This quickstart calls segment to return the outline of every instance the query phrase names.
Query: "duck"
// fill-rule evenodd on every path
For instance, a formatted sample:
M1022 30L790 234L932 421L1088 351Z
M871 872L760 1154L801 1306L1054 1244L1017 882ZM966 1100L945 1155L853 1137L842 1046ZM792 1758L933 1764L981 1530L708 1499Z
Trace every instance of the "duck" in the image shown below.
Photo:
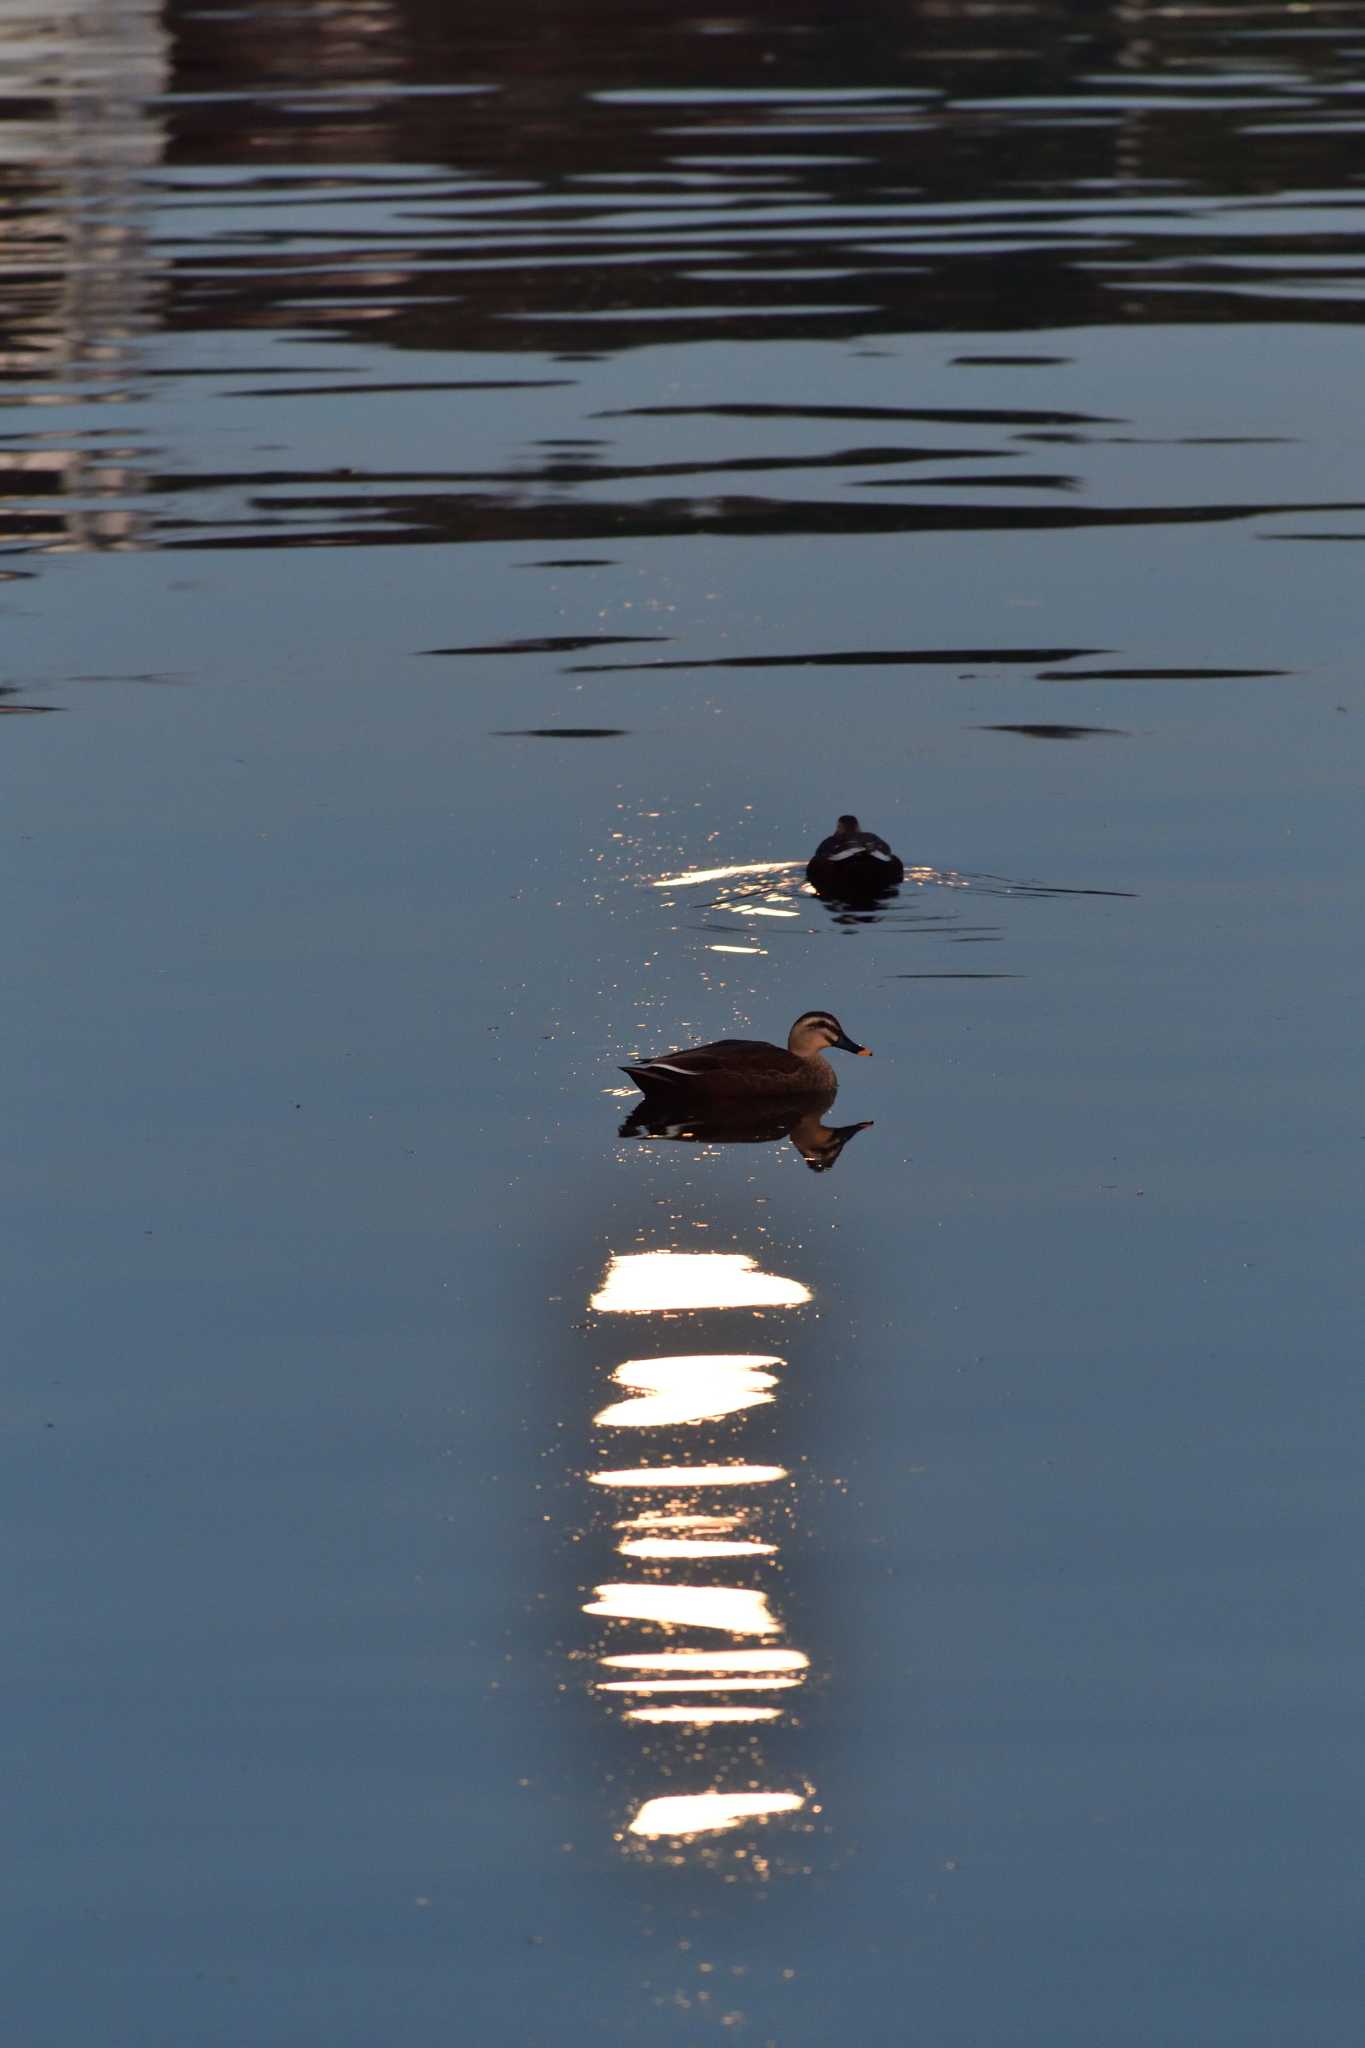
M819 892L843 896L876 894L892 887L904 880L904 864L883 838L862 829L856 816L845 813L838 818L835 832L821 841L806 868L807 878Z
M730 1039L667 1054L621 1068L648 1098L670 1100L768 1098L792 1101L804 1097L832 1098L839 1087L835 1072L823 1055L826 1048L837 1048L859 1056L871 1056L869 1049L852 1040L834 1015L826 1010L809 1010L796 1019L791 1028L786 1049L764 1041Z

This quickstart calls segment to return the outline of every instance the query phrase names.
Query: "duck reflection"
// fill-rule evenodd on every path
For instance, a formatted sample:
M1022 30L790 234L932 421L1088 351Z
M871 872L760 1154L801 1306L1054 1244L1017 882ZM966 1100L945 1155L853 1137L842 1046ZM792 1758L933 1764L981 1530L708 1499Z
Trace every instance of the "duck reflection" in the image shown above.
M610 1632L594 1648L594 1695L650 1743L641 1753L665 1785L638 1792L622 1822L621 1841L643 1854L704 1854L712 1837L727 1836L727 1871L737 1858L760 1878L772 1865L760 1835L770 1822L811 1809L812 1788L766 1762L754 1743L787 1721L811 1670L808 1654L790 1644L779 1598L780 1537L793 1511L793 1477L784 1464L750 1461L732 1432L767 1426L788 1362L775 1352L706 1351L699 1348L626 1358L610 1366L611 1398L597 1406L592 1421L600 1432L663 1432L655 1459L590 1471L588 1482L612 1503L611 1538L622 1572L590 1587L581 1608ZM590 1303L598 1313L666 1317L720 1310L766 1313L797 1310L812 1300L810 1288L742 1253L686 1253L664 1249L613 1255ZM791 1135L787 1120L762 1136Z
M846 1145L859 1133L871 1127L873 1119L835 1127L822 1123L820 1107L793 1105L741 1105L718 1113L713 1109L696 1116L681 1116L675 1111L670 1114L660 1105L643 1103L620 1126L621 1137L668 1140L696 1145L716 1145L779 1142L788 1137L812 1171L823 1172L833 1169Z

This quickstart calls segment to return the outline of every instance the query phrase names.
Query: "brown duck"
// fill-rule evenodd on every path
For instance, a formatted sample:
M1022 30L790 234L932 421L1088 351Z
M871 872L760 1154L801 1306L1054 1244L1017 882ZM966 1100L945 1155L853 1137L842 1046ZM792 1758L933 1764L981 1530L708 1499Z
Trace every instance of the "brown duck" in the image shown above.
M732 1039L672 1053L622 1068L650 1100L712 1100L832 1098L839 1086L834 1070L822 1054L830 1047L869 1057L869 1049L853 1041L830 1011L812 1010L801 1015L791 1027L786 1050L767 1042Z

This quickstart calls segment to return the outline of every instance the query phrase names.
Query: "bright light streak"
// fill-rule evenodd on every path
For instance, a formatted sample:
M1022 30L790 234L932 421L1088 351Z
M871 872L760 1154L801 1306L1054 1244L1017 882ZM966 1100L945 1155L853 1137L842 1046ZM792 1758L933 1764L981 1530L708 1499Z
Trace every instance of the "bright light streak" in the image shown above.
M771 1400L776 1377L764 1368L785 1363L780 1357L761 1354L704 1354L624 1361L611 1375L617 1384L636 1391L634 1398L610 1404L593 1418L598 1427L654 1427L716 1419Z
M587 1475L590 1484L637 1489L656 1487L703 1487L773 1483L788 1476L786 1467L740 1464L650 1467L604 1471Z
M745 1819L758 1819L802 1809L806 1802L802 1795L775 1792L730 1794L712 1790L703 1794L661 1797L644 1802L629 1826L630 1833L648 1837L689 1835L731 1829Z
M755 1257L739 1253L695 1253L666 1251L611 1255L602 1287L590 1299L591 1307L601 1312L641 1314L709 1308L792 1307L809 1301L812 1293L802 1283L760 1271Z
M651 885L658 888L698 884L735 878L742 876L781 872L804 867L805 862L800 860L782 860L720 867L712 869L689 871L656 879Z
M645 1620L671 1626L712 1628L735 1634L765 1635L779 1633L781 1624L775 1620L761 1591L740 1588L649 1584L605 1584L595 1587L596 1599L585 1605L584 1612L619 1619Z

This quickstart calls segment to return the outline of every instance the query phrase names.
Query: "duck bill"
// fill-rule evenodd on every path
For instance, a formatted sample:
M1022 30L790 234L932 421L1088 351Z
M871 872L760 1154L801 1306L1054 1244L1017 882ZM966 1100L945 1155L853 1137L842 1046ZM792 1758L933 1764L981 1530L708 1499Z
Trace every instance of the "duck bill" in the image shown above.
M870 1049L851 1040L845 1033L834 1042L837 1048L859 1056L872 1056Z

